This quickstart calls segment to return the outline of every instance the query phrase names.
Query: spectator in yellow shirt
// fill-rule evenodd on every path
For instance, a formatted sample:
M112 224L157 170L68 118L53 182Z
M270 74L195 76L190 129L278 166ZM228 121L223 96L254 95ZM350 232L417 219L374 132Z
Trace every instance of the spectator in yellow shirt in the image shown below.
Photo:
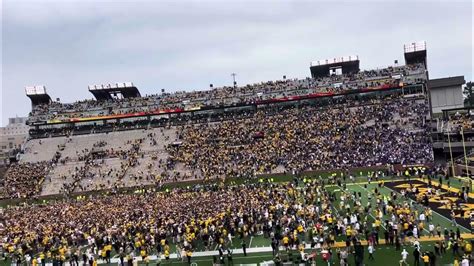
M422 256L423 263L424 261L425 266L429 266L430 259L427 253L423 253L425 254Z

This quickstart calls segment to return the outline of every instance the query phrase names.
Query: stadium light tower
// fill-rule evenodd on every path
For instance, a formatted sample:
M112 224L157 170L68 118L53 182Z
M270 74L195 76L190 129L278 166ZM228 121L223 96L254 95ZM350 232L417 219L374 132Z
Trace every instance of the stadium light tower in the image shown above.
M231 75L233 78L233 84L234 88L235 88L237 84L236 83L236 79L235 78L237 74L235 73L231 73Z

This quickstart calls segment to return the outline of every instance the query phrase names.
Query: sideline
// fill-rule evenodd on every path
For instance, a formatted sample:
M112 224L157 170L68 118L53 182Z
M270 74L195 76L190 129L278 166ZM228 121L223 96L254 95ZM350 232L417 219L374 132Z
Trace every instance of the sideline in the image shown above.
M447 217L439 213L434 209L430 207L430 208L433 212L433 213L438 215L438 217L440 217L450 223L452 223L452 220L451 220ZM406 196L407 200L408 199L419 206L421 204L417 202L409 197ZM463 226L463 225L458 224L456 225L464 229L468 232L471 231L471 230ZM417 180L426 184L427 185L429 184L424 180L421 178L417 178L413 180ZM401 193L391 188L387 187L386 188L397 193L401 195ZM454 189L458 191L460 190L456 189ZM433 184L434 184L433 180L432 183ZM456 191L452 191L450 192L454 192ZM447 185L446 188L448 188ZM444 186L446 185L442 185ZM445 187L441 187L443 188Z
M446 190L456 193L459 193L460 191L460 189L452 187L448 187L446 184L442 184L442 186L441 187ZM417 178L414 180L418 180L423 182L427 184L428 184L428 179L426 178ZM434 186L439 186L439 182L432 179L431 182ZM470 198L474 198L474 193L470 192L468 194L469 199Z
M192 256L192 262L207 261L211 261L213 258L197 260L193 258L209 257L220 254L216 251L204 251L202 252L194 252ZM272 247L256 247L254 248L247 248L247 254L262 253L272 252ZM444 240L444 237L435 237L423 236L418 239L419 242L428 242ZM245 257L238 257L238 259L255 258L268 257L269 255L259 254L255 256L250 255ZM341 248L346 246L346 243L343 241L339 241L334 244L333 248ZM461 236L464 239L474 239L474 234L468 233L462 233ZM233 249L233 255L243 254L243 250L240 248L238 249ZM119 258L114 258L110 260L112 264L116 264L120 261ZM149 257L150 262L157 260L157 255L153 255ZM170 255L170 259L177 259L177 255L175 253ZM385 240L380 238L379 245L385 245ZM364 246L367 246L367 240L361 240L361 244ZM134 261L142 261L142 257L134 257ZM311 249L311 244L306 244L304 249ZM98 260L97 264L101 265L106 263ZM177 261L171 262L169 263L181 263L181 261ZM46 266L52 266L52 263L47 263ZM282 246L280 250L285 250ZM411 236L410 240L414 240ZM162 259L162 263L166 260ZM67 262L65 266L69 265Z

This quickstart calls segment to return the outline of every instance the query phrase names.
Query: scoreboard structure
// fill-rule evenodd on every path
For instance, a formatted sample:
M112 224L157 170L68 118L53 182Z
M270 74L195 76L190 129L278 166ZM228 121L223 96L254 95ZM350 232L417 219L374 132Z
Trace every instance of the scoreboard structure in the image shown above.
M95 85L89 85L88 88L89 90L98 101L103 101L112 99L117 98L127 98L142 97L137 87L131 82L118 82L114 83Z
M320 78L329 76L334 75L349 74L356 73L360 71L360 63L359 58L356 54L356 56L346 56L338 58L319 60L311 62L310 66L310 70L312 78Z
M46 91L46 87L42 85L38 85L40 86L29 86L25 87L25 92L26 94L30 99L33 107L37 105L46 104L48 104L52 102L51 98Z
M404 53L405 63L408 65L412 64L423 63L427 68L427 60L426 62L427 55L426 42L424 41L418 41L420 42L415 42L407 44L404 45Z

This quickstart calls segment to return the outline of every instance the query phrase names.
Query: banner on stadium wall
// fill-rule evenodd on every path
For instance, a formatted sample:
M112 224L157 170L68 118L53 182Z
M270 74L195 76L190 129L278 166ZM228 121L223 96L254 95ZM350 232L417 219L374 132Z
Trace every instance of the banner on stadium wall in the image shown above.
M331 92L322 92L320 93L315 93L299 96L292 96L276 98L271 99L267 100L256 101L257 104L269 103L280 102L290 101L307 99L321 97L337 95L339 95Z
M48 119L47 124L54 124L66 122L83 122L97 120L118 119L136 117L144 116L149 115L163 114L172 113L177 113L185 111L181 108L175 108L173 109L169 109L157 110L149 112L139 112L124 114L118 114L102 116L85 117L75 118L70 118L63 120L57 119L49 120Z
M373 87L369 87L361 89L362 92L373 91L379 90L383 90L393 88L395 88L394 85L390 84L384 84L382 85Z
M201 109L201 107L199 106L195 106L193 107L185 107L184 111L185 110L186 111L196 111Z
M129 118L150 115L162 114L173 113L178 113L183 111L184 110L180 108L177 108L173 109L169 109L157 110L149 112L139 112L124 114L119 114L104 116L98 116L83 118L72 118L68 120L71 122L77 122L94 120L113 119Z
M202 108L199 106L184 109L182 108L172 108L166 109L156 110L149 112L140 112L125 114L119 114L103 116L98 116L79 118L71 118L63 120L57 119L48 120L46 124L54 124L68 122L81 122L97 120L117 119L135 117L150 115L168 114L175 113L179 113L185 111L194 111L199 110ZM314 93L305 95L297 96L292 96L276 98L265 100L256 101L255 104L261 104L283 102L289 101L309 99L321 97L333 96L340 95L344 95L348 92L339 93L327 92L321 92L319 93ZM384 84L379 86L364 88L359 91L363 92L388 89L399 87L403 87L403 82L396 85L392 84Z
M310 97L317 97L332 96L337 94L330 92L323 92L321 93L315 93L307 95Z
M121 114L111 115L101 116L97 116L81 118L71 118L67 121L72 122L82 122L94 120L111 119L115 119L133 117L146 115L146 113L144 112L136 112L138 113Z
M57 119L50 119L52 120L47 120L46 123L48 124L52 124L59 123L63 122L63 120Z
M179 113L184 111L184 109L180 108L174 108L172 109L167 109L157 110L147 113L148 114L160 114L175 113Z

